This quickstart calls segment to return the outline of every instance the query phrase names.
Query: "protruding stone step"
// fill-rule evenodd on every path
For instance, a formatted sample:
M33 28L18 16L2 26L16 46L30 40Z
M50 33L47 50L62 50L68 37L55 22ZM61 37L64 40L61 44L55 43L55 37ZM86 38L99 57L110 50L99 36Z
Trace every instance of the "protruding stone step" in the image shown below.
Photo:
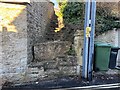
M39 60L37 61L42 60L50 60L54 59L58 56L62 56L63 55L69 50L71 43L67 41L55 41L53 42L52 40L51 42L39 43L35 45L34 46L34 54L35 60Z
M59 67L59 70L62 75L77 75L77 66L63 66Z
M60 75L60 71L57 69L49 69L45 71L45 75L48 77L58 77Z
M58 62L55 60L41 60L41 62L32 62L29 66L29 67L33 67L31 68L36 67L41 68L42 67L45 69L43 70L52 69L57 69L58 67Z
M74 56L61 56L60 58L60 56L55 59L58 61L58 65L61 66L73 66L77 65L77 58Z
M45 76L44 72L44 68L42 66L41 68L35 67L28 67L26 74L26 81L34 81L40 78L44 78Z
M58 62L57 61L55 62L56 61L53 61L49 62L45 62L43 66L45 71L48 69L58 69Z

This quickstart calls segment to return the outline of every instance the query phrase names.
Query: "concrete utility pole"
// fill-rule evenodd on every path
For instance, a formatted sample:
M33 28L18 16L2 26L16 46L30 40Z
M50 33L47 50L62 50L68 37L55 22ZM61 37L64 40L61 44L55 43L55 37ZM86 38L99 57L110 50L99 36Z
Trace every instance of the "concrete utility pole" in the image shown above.
M92 76L93 64L94 48L94 39L95 25L96 8L96 0L86 0L85 11L85 17L84 32L84 41L83 56L83 66L82 73L82 77L88 80L92 80Z

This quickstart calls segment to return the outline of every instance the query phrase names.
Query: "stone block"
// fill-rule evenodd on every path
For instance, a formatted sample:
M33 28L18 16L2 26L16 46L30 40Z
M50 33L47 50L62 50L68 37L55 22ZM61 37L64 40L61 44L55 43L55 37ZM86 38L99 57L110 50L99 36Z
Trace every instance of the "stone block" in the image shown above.
M23 73L5 73L3 76L3 77L6 81L7 82L12 82L13 84L22 83L24 82L25 78L25 72L21 72Z
M49 62L45 62L43 65L45 72L48 68L48 70L51 69L57 69L58 67L58 62L56 61L47 61Z
M41 61L42 60L50 60L54 59L58 56L62 56L69 50L71 43L66 41L66 42L61 41L57 41L55 42L49 42L43 43L39 43L35 45L34 46L34 52L35 60Z
M62 76L63 75L77 75L77 66L61 66L60 65L59 70Z
M50 69L46 71L45 70L45 74L49 77L50 76L54 76L52 77L59 75L60 73L58 69Z
M62 57L57 57L56 59L58 63L59 66L73 66L77 65L77 60L76 56L64 56Z
M35 67L29 67L27 70L25 78L25 82L33 81L37 81L35 80L40 79L45 77L44 68L42 66L41 68Z
M37 75L37 79L40 75L44 75L43 70L39 69L29 69L32 71L28 73L28 71L26 72L26 70L28 62L31 62L33 58L32 53L32 48L31 48L36 42L40 42L43 40L45 31L50 21L49 21L54 13L54 9L53 4L52 4L48 1L44 2L34 2L27 4L11 3L1 3L0 1L0 13L1 11L0 16L1 20L0 21L0 76L2 73L7 82L15 82L13 83L20 82L24 82L24 78L26 77L25 72L29 74L26 74L30 77L28 80L28 81L32 79L32 77L36 77Z

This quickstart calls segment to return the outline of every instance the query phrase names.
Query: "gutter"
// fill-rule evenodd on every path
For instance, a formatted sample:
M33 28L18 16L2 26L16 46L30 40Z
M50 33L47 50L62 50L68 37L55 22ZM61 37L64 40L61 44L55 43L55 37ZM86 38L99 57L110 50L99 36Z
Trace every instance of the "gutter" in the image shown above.
M26 0L22 1L18 0L0 0L0 3L4 3L17 4L29 4L30 2L30 0Z
M0 3L4 3L15 4L21 4L25 5L26 4L30 4L31 0L26 0L22 1L18 0L0 0ZM54 5L54 3L49 0L44 1L47 2L48 2ZM34 2L34 1L33 0L33 2Z
M111 84L97 85L90 86L76 87L67 88L55 89L51 89L54 90L100 90L101 89L102 90L111 89L115 88L113 89L117 90L115 89L119 90L120 88L120 83L113 83L115 84Z

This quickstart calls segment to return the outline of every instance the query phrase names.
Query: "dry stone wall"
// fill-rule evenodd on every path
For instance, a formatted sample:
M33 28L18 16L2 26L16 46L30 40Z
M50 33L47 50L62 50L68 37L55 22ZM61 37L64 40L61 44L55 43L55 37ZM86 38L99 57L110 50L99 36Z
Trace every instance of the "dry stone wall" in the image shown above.
M53 4L48 1L46 2L31 2L30 4L18 3L11 3L13 2L7 3L0 3L0 85L7 81L10 82L18 83L23 82L26 80L26 74L28 66L28 62L31 61L32 61L32 46L37 42L42 42L42 41L44 38L44 33L48 26L50 21L49 21L52 16L54 12L53 8Z
M7 3L0 3L0 15L1 19L0 23L1 29L0 28L1 42L0 40L1 46L0 53L2 57L0 59L0 66L3 66L0 69L0 78L2 75L2 83L4 83L4 81L16 82L21 81L19 82L23 81L26 68L27 68L27 17L26 6L24 5L13 4Z
M59 56L64 56L67 51L69 51L69 50L71 43L69 42L55 41L56 42L49 41L51 42L43 43L38 43L35 45L34 46L34 58L35 56L34 60L40 61L45 60L52 60L58 57Z
M76 75L76 71L77 61L76 57L72 56L67 56L67 50L68 52L71 45L71 43L67 41L52 41L46 40L46 34L46 30L50 29L51 23L51 19L54 18L54 11L53 4L47 0L45 1L47 2L30 2L29 4L21 3L11 3L13 2L7 3L0 3L0 86L5 82L20 83L38 80L38 79L51 78L68 75ZM50 37L48 36L47 36L48 39ZM42 54L41 56L38 54ZM34 60L38 59L37 60L37 61Z
M52 17L54 14L54 8L52 3L48 2L31 2L31 3L27 5L27 17L28 27L27 25L28 31L28 52L29 50L28 55L29 59L28 57L28 63L30 63L33 59L32 54L33 52L31 50L33 45L37 44L35 43L40 43L45 42L45 37L46 31L50 25L50 21Z
M84 41L83 43L84 39L84 31L82 30L77 30L74 35L74 47L77 58L78 65L81 65L82 67L82 53L83 45Z

